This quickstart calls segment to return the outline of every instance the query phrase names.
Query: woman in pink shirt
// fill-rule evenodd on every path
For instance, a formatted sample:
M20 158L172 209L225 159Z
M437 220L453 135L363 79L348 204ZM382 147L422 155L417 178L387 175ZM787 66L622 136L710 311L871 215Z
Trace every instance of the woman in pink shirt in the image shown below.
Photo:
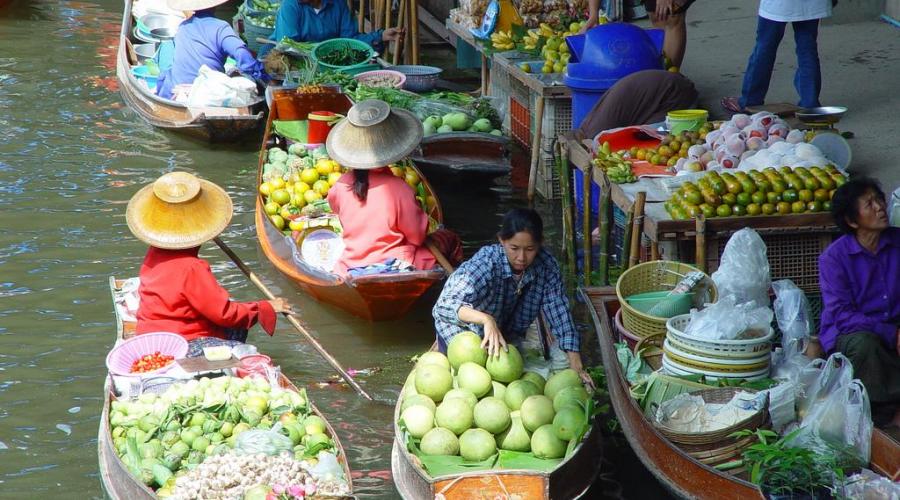
M329 135L326 144L330 157L351 170L343 175L329 192L327 199L333 212L337 214L343 229L344 252L334 271L345 275L348 269L384 263L390 259L396 259L421 270L433 269L438 261L425 245L428 238L454 265L463 259L459 237L448 230L440 230L428 236L429 219L416 199L414 190L402 179L394 176L386 166L405 158L418 146L423 134L420 122L409 112L402 110L392 110L387 103L377 100L366 100L355 105Z

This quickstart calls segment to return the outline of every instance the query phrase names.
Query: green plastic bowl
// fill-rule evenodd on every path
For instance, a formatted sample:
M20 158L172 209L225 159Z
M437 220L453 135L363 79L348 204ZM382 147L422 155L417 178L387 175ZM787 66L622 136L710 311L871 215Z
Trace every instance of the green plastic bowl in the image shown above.
M670 296L668 291L658 291L656 292L647 292L633 295L626 298L627 302L635 309L642 313L661 318L668 318L679 315L689 313L692 305L694 293L678 294L674 294Z
M329 69L345 71L371 65L370 61L375 55L374 49L369 45L358 40L346 38L337 38L335 39L327 40L316 45L311 52L311 56L318 66ZM338 66L322 62L320 58L330 53L339 50L347 49L348 48L365 51L368 54L365 60L355 64L344 66Z

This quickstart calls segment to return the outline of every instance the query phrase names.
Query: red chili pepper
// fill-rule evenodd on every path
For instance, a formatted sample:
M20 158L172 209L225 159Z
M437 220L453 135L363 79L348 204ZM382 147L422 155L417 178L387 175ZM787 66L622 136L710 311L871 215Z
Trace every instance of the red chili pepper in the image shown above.
M131 373L142 373L156 370L166 366L174 361L174 357L170 355L164 355L157 351L155 353L145 355L135 360L132 364L131 369Z

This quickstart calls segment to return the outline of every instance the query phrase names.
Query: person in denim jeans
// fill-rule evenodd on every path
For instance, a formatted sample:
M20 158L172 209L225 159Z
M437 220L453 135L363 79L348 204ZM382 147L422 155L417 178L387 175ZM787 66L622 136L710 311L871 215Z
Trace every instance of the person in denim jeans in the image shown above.
M794 81L794 85L800 97L799 106L808 108L820 106L819 97L821 89L821 72L817 47L817 40L819 20L830 16L836 0L761 0L759 7L756 44L750 57L744 77L741 97L725 97L721 102L725 109L735 112L741 112L747 108L763 104L767 93L778 49L788 23L792 24L796 46L797 66Z

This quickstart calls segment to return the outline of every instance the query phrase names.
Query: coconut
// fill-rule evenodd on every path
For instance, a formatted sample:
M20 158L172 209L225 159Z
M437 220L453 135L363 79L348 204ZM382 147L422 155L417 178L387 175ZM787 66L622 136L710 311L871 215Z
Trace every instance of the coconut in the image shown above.
M447 352L447 356L453 369L457 369L464 363L470 361L482 366L486 365L487 353L485 349L481 347L482 338L470 331L463 331L454 336L448 344Z
M470 407L474 409L474 407L478 401L476 397L470 390L461 388L456 388L458 389L453 389L447 392L444 397L444 401L451 399L461 399L467 402Z
M405 411L409 407L417 405L424 406L434 412L436 408L436 405L432 399L424 395L418 394L413 394L405 397L401 406L401 412Z
M570 368L567 368L552 375L546 382L543 392L549 398L553 399L559 391L566 387L573 386L577 386L581 385L581 379L577 372Z
M562 458L565 454L567 443L557 437L552 424L546 424L536 429L532 435L531 440L531 452L538 458L554 459L558 458Z
M457 436L450 430L440 427L435 427L426 433L422 438L419 447L423 454L428 455L457 455L459 452L459 442Z
M451 368L449 361L445 355L436 351L429 351L420 355L417 360L416 365L417 366L428 364L434 364L442 366L448 370Z
M490 395L499 399L503 400L506 390L506 386L500 382L492 381L492 390Z
M584 410L572 406L568 406L561 409L555 416L552 423L556 437L564 441L568 441L576 437L576 434L586 425L586 419Z
M521 380L526 380L533 383L538 388L541 393L543 393L546 382L546 379L538 373L529 371L525 371L521 376Z
M509 383L518 379L522 375L523 365L523 358L516 347L508 344L505 349L501 349L497 356L489 356L486 363L486 368L493 379L505 383Z
M497 434L506 430L509 426L511 421L509 410L503 401L494 397L486 397L476 404L474 410L474 422L476 426L485 430L493 434Z
M552 423L554 416L554 412L552 402L548 397L541 395L529 396L522 404L520 410L524 426L530 431L533 432L538 428L544 425Z
M437 426L446 428L457 435L461 434L472 426L474 418L473 413L473 408L463 399L454 398L442 402L437 408L435 415L435 421Z
M590 396L587 391L582 385L566 387L560 390L553 399L553 407L555 411L559 412L562 407L569 406L573 406L581 408L581 405L586 403Z
M432 410L424 406L418 405L413 405L402 412L401 417L407 428L411 436L415 438L421 438L434 427L434 414Z
M494 436L486 430L476 428L465 431L459 438L460 455L466 460L471 461L483 461L490 457L496 453L496 442Z
M457 374L457 380L460 388L470 390L476 397L480 398L489 392L492 388L491 374L483 367L473 362L465 362L459 368Z
M531 435L524 426L521 419L521 415L519 411L515 411L510 413L511 422L509 428L501 434L497 436L496 441L499 448L514 451L527 452L531 450Z
M519 410L524 400L531 396L540 394L540 390L531 382L524 380L517 380L508 385L504 394L504 401L510 410Z
M426 364L416 368L415 383L415 387L418 393L426 395L435 402L441 401L446 393L452 388L453 379L449 371L441 366L432 364Z

